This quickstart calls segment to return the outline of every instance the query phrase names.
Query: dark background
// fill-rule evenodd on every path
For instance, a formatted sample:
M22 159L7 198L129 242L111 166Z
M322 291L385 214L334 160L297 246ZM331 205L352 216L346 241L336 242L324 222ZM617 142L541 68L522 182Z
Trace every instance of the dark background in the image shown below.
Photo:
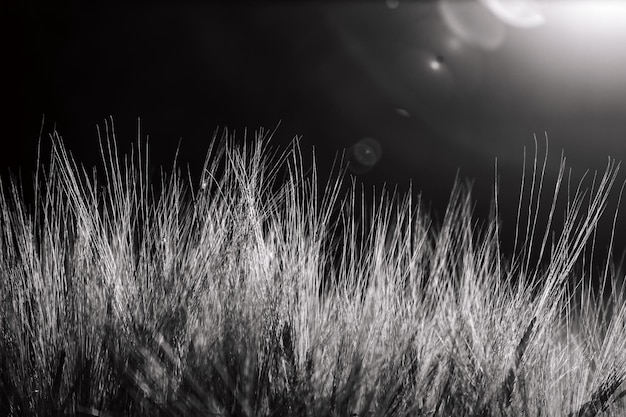
M152 166L170 165L180 139L180 163L189 164L197 180L209 142L216 128L227 128L243 138L243 130L272 129L281 123L273 143L286 144L298 134L306 157L314 148L323 179L336 155L364 138L375 138L383 154L371 171L353 176L369 190L385 183L404 192L410 183L442 218L456 176L473 180L478 219L488 214L494 181L494 162L497 157L504 247L510 251L513 242L524 148L531 163L536 133L542 159L547 132L549 145L543 224L553 191L560 154L564 150L576 184L586 170L604 172L608 156L623 161L626 148L626 3L606 0L534 2L537 15L528 13L503 21L477 1L380 2L245 2L201 3L19 2L4 13L3 35L4 66L2 174L19 171L27 183L35 165L37 140L45 114L43 150L49 149L48 135L55 125L75 157L87 166L100 164L96 128L112 115L121 150L126 152L137 138L137 121L140 117L142 137L150 136ZM621 173L598 235L598 255L605 257L618 192L624 177ZM621 215L616 231L616 257L625 246L626 215ZM533 17L545 20L536 26Z

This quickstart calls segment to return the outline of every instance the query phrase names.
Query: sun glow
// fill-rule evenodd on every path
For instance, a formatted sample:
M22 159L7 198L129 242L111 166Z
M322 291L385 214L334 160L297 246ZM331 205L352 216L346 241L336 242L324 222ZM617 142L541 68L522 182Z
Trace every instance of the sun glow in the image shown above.
M626 32L626 2L614 0L596 0L592 1L561 1L547 2L542 7L551 25L559 28L573 37L593 40L596 39L611 39L612 36L617 35L623 36Z

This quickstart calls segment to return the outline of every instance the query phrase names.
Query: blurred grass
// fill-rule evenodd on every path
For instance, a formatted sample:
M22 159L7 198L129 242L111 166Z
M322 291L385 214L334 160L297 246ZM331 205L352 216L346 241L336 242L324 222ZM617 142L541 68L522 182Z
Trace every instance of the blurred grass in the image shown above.
M614 416L623 415L626 337L622 291L613 291L607 305L588 282L596 266L586 254L620 167L609 159L606 171L585 194L580 186L571 199L568 182L567 218L562 230L554 231L551 222L566 166L563 159L547 224L538 223L537 216L544 171L535 155L530 185L523 182L520 194L530 192L529 207L519 207L515 257L505 260L500 252L497 198L490 221L479 223L472 218L471 189L459 183L452 191L449 207L441 224L435 226L419 202L382 192L368 218L358 218L354 182L345 196L340 193L345 166L320 191L315 167L306 175L297 141L280 155L269 151L270 135L260 131L253 144L239 144L227 134L213 137L198 186L176 169L162 177L156 194L150 184L146 150L138 143L133 153L120 159L111 122L100 139L105 181L76 163L55 132L48 169L35 172L35 200L26 203L16 181L2 182L0 197L0 301L1 313L0 362L0 415L167 416ZM533 265L533 247L549 255L549 266ZM601 271L605 280L615 283L618 277L608 261Z

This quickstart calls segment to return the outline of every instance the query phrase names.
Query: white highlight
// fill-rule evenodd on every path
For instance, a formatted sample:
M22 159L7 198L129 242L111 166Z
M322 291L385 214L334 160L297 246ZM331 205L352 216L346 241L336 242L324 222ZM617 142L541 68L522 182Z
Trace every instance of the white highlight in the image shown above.
M547 21L532 0L480 0L482 4L486 7L503 22L511 26L518 28L532 28L540 26Z
M550 21L550 26L555 26L568 35L583 38L589 38L593 39L601 38L615 42L614 35L623 35L626 31L626 2L620 1L602 0L584 1L556 1L547 3L544 7L544 13ZM614 46L618 45L613 43Z
M432 59L429 65L432 70L437 71L441 69L442 67L442 66L441 62L437 59Z

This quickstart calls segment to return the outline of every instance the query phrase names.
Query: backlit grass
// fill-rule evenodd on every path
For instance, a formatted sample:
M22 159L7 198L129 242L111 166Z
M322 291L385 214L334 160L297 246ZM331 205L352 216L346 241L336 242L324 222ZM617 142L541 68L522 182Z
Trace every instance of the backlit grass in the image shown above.
M556 185L544 184L544 166L536 155L524 177L520 194L530 202L518 212L514 257L502 255L496 198L491 219L479 223L472 215L471 190L459 183L452 192L449 207L440 224L435 224L421 204L406 196L380 194L367 218L358 218L354 181L343 194L341 169L325 184L318 184L315 166L308 174L296 141L282 155L270 152L269 134L259 133L254 143L240 144L227 135L212 140L201 178L194 181L177 169L160 179L158 192L151 189L146 149L139 144L131 155L119 157L111 125L107 124L99 142L105 168L97 175L76 164L55 132L49 165L35 174L35 198L26 202L16 181L2 181L0 197L0 415L187 416L623 416L626 370L626 319L617 274L609 259L602 265L588 255L619 166L612 160L588 188L568 182L564 159ZM614 286L608 303L589 283L596 271ZM567 181L565 224L557 227L550 220L559 207L561 181ZM537 216L541 189L555 195L548 217ZM547 256L548 264L534 262Z

